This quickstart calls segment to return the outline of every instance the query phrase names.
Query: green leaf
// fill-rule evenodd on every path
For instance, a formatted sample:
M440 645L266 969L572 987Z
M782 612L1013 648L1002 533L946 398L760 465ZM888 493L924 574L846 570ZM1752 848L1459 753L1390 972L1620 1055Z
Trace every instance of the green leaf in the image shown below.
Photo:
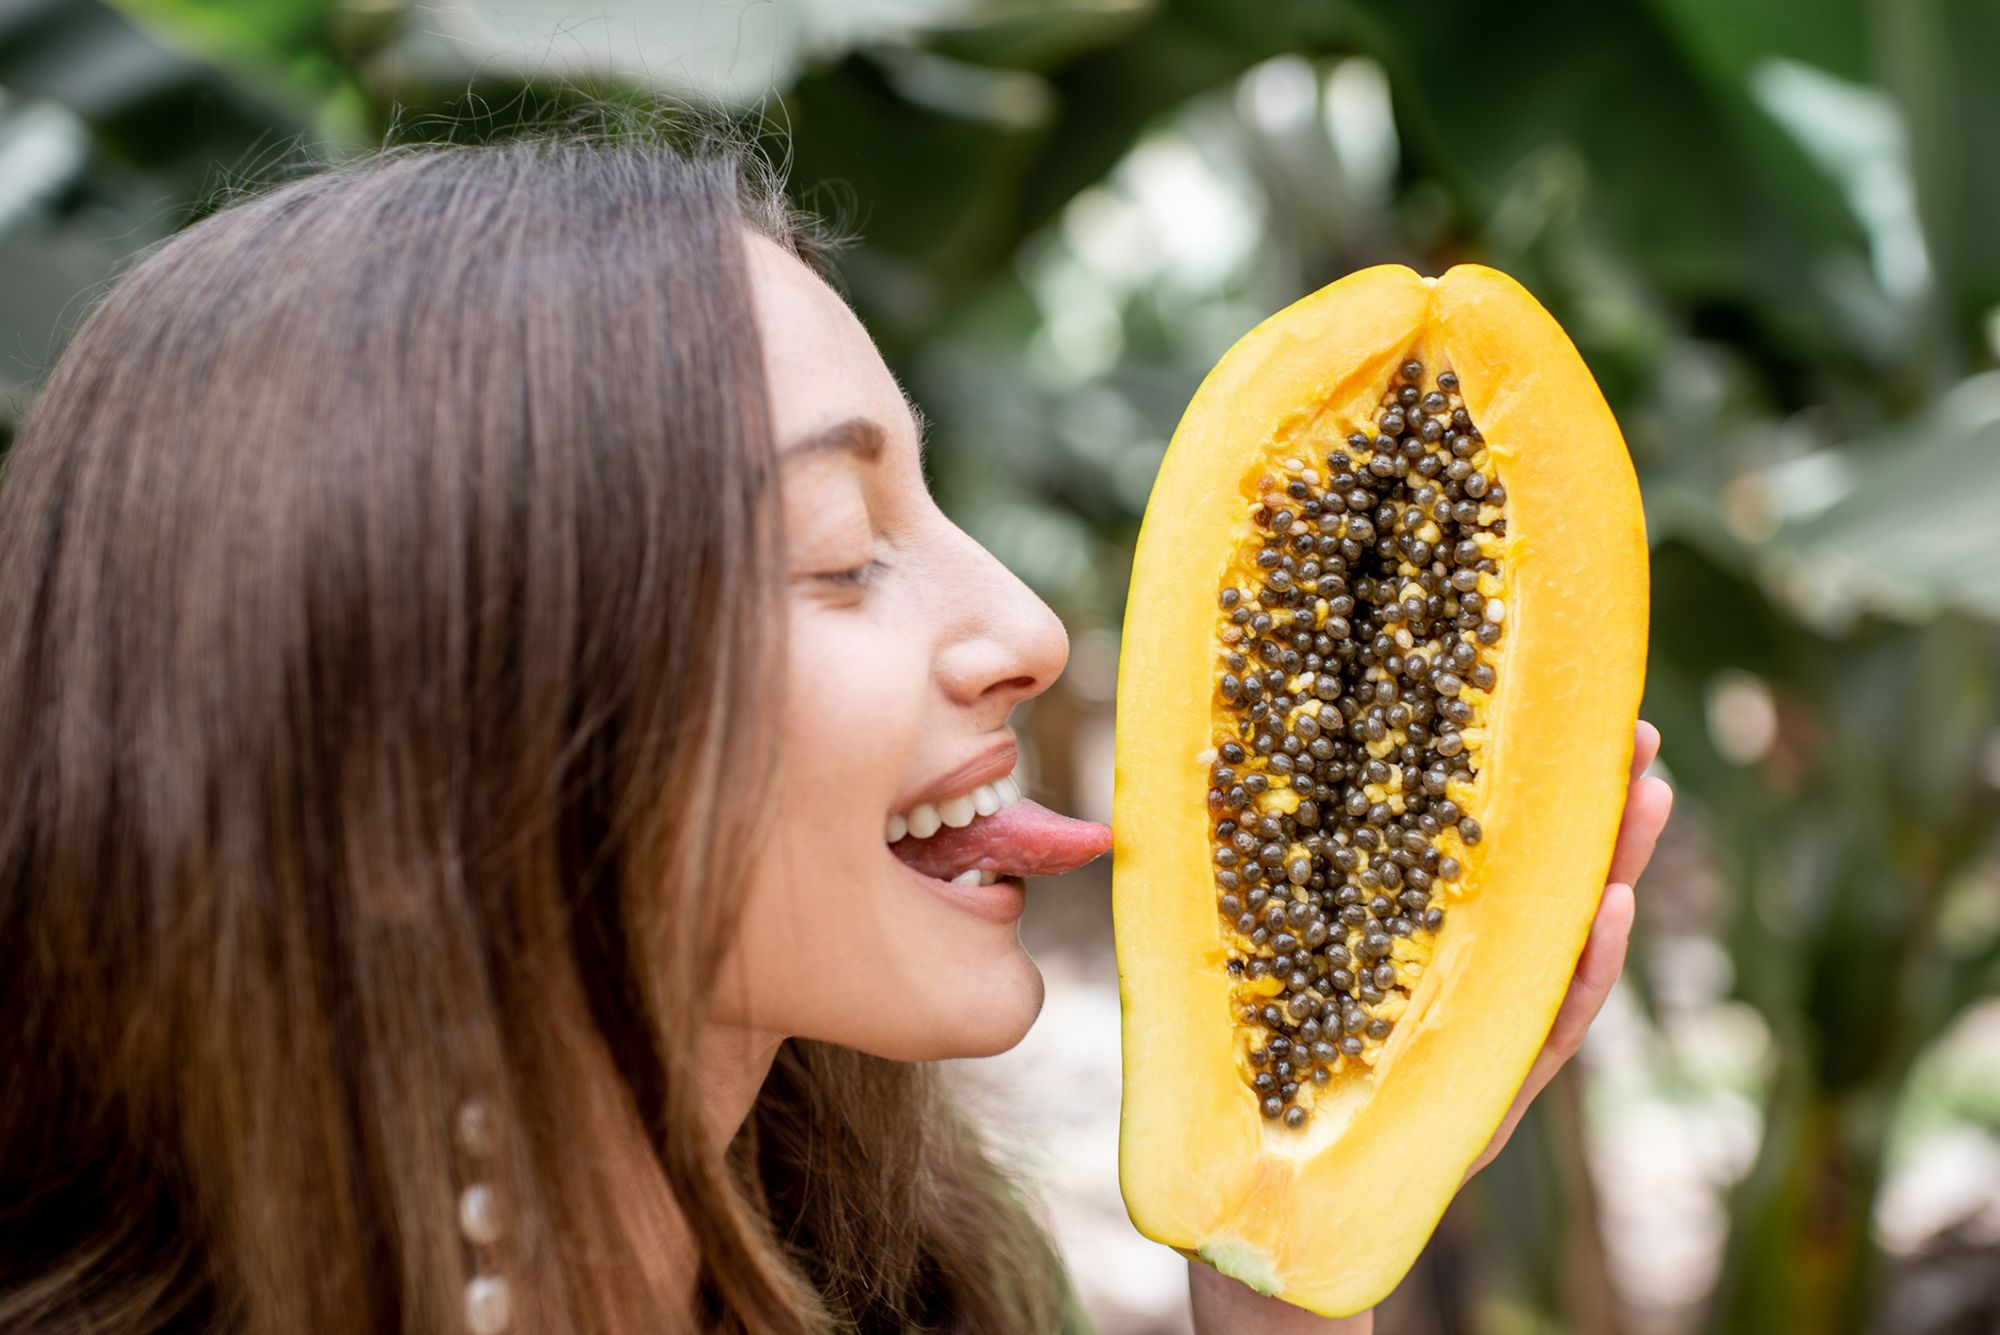
M332 56L336 5L329 0L148 0L110 0L113 5L163 43L197 60L223 67L246 79L261 81L274 71L291 71L319 56Z
M305 127L310 108L269 85L255 92L232 74L163 39L160 32L97 0L31 0L0 14L0 84L23 96L48 98L64 105L91 126L99 146L129 166L166 175L172 196L188 197L217 167L244 167L252 150L270 146Z
M966 62L1046 73L1092 51L1125 39L1151 18L1155 7L1150 0L1103 0L1099 3L1055 3L1028 8L984 6L962 22L931 29L926 36L927 45L938 52Z
M1822 273L1828 254L1863 255L1863 237L1836 190L1754 106L1741 86L1715 82L1692 65L1685 50L1650 12L1625 6L1512 6L1457 0L1418 6L1395 0L1366 0L1375 41L1394 82L1399 112L1425 156L1460 190L1472 217L1490 220L1494 209L1543 174L1575 183L1553 197L1558 207L1575 198L1582 229L1639 263L1655 282L1685 303L1733 305L1808 345L1825 340Z
M1872 76L1868 6L1861 0L1766 0L1752 5L1735 0L1650 0L1650 6L1686 49L1718 82L1738 84L1760 60L1778 55L1856 82Z
M2000 496L2000 372L1963 385L1944 410L1881 439L1837 453L1848 480L1838 499L1812 513L1782 523L1765 549L1770 568L1809 614L1836 628L1864 611L1909 621L1924 620L1952 608L2000 622L2000 526L1993 514L1994 497Z
M1902 105L1910 136L1918 201L1938 290L1971 356L1987 332L1984 325L2000 307L2000 247L1995 240L1995 220L2000 218L2000 155L1994 152L1993 135L2000 116L2000 8L1989 0L1879 0L1876 7L1888 80Z

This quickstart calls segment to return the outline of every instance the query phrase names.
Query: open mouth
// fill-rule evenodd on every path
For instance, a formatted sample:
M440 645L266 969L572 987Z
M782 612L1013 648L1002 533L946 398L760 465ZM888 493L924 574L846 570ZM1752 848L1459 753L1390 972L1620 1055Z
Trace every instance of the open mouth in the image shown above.
M957 887L973 888L1070 871L1102 855L1110 846L1110 830L1102 824L1063 816L1024 798L1018 781L1011 775L934 802L925 802L888 818L883 835L891 853L919 874Z

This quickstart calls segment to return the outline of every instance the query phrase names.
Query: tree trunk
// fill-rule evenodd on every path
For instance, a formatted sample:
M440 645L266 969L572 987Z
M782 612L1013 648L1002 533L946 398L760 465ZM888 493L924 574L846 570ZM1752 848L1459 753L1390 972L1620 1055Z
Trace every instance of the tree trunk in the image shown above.
M1736 1194L1729 1246L1709 1328L1719 1335L1761 1335L1780 1330L1798 1335L1857 1335L1870 1328L1879 1264L1870 1223L1880 1182L1886 1119L1870 1110L1866 1094L1840 1101L1811 1086L1805 1069L1790 1061L1778 1075L1759 1160Z

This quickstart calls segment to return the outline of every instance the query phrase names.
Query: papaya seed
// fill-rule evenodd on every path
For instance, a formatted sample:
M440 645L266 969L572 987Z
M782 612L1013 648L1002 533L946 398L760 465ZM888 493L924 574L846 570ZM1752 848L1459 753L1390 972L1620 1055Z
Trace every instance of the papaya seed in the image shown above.
M1330 451L1292 448L1257 475L1240 546L1216 592L1215 750L1206 754L1214 886L1236 1006L1245 1023L1264 1035L1245 1068L1266 1117L1296 1131L1310 1119L1312 1093L1296 1103L1301 1086L1366 1076L1344 1062L1394 1030L1386 1003L1405 1005L1420 969L1400 970L1402 960L1423 961L1446 920L1438 888L1462 883L1460 853L1485 835L1460 786L1477 782L1484 711L1498 680L1506 607L1488 576L1504 579L1505 488L1450 369L1428 376L1421 356L1399 362L1362 422L1350 424Z

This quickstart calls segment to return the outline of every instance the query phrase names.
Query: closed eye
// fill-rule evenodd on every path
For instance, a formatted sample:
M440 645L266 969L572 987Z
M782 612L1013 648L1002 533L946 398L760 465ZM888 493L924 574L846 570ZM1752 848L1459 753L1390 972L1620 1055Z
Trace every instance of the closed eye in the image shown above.
M844 587L865 587L886 568L885 564L876 558L862 564L848 569L820 573L817 578Z

